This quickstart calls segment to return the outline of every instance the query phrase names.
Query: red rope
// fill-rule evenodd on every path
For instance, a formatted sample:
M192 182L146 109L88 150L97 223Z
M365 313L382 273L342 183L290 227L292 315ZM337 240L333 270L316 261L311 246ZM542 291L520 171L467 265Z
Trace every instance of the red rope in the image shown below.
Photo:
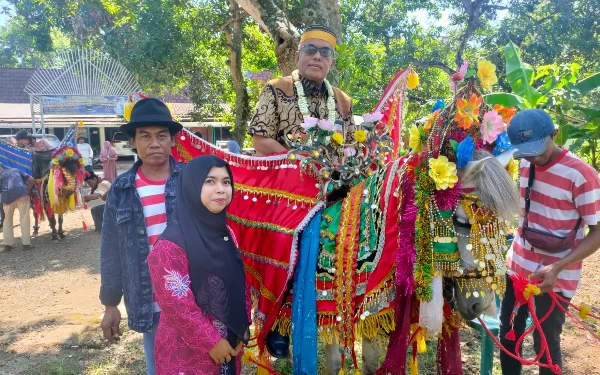
M548 368L556 374L559 375L563 373L558 365L550 365L541 363L537 361L531 361L516 355L508 350L501 344L496 336L492 333L490 331L484 321L479 316L478 319L480 323L488 335L501 350L512 358L518 361L522 364L527 365L536 365L542 367Z
M552 290L552 291L549 292L550 295L560 301L567 304L571 307L580 312L580 308L571 303L570 301L557 294L557 293ZM600 320L600 316L590 313L587 314L587 315L597 320Z
M539 328L534 325L533 325L528 329L524 332L518 340L516 345L515 352L518 353L520 352L520 346L524 340L526 336L533 332L534 329L537 328L541 330L541 323L545 321L550 315L554 307L555 303L554 299L552 303L552 304L546 315L539 320L540 326ZM535 358L534 361L538 361L540 360L542 355L543 355L543 351L540 351ZM534 315L536 314L531 314Z

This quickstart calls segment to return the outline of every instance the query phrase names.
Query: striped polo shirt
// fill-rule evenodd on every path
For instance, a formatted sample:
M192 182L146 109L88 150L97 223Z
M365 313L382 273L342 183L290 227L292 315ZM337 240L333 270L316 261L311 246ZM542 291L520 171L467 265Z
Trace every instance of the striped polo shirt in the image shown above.
M139 167L136 176L136 188L142 204L150 252L167 225L167 219L165 201L165 192L166 180L160 181L153 181L146 178L143 174ZM158 304L154 300L153 305L154 312L161 312Z
M167 219L165 201L165 192L166 180L160 181L153 181L146 178L142 173L140 167L136 175L136 188L142 204L146 227L146 231L148 238L149 245L151 250L153 246L166 227L167 223Z
M542 167L535 166L535 176L530 195L529 227L544 230L559 236L566 236L574 229L579 218L582 217L582 223L577 232L576 245L583 239L586 233L586 225L596 225L600 219L600 180L596 171L589 165L567 150L563 150L557 158L549 164ZM558 253L548 253L533 247L521 237L525 202L524 198L529 176L530 163L523 159L520 164L520 178L521 212L518 232L515 236L512 246L508 253L508 267L510 271L526 277L535 272L539 264L548 265L556 262L570 253L573 249L567 249ZM582 266L582 262L576 262L564 270L559 274L555 291L561 292L567 297L573 297L580 283Z

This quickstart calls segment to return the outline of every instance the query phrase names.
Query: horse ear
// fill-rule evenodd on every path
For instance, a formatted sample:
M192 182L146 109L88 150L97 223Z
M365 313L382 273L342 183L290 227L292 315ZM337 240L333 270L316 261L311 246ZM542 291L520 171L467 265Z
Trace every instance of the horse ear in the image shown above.
M497 156L496 157L496 158L500 163L502 166L506 168L509 162L513 159L513 155L516 150L515 149L511 149L504 152Z

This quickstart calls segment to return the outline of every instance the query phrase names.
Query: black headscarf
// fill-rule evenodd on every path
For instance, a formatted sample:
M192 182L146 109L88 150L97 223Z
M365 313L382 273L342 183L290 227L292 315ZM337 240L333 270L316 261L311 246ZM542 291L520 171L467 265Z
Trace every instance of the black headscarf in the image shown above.
M233 189L233 177L228 163L212 154L194 158L184 167L179 176L177 186L176 204L172 217L160 238L176 243L186 251L189 263L191 286L197 304L202 310L227 326L227 339L234 350L241 340L247 344L249 337L249 322L246 308L245 289L245 272L239 251L226 224L226 210L216 214L209 211L201 201L200 194L206 178L213 167L225 167L232 179L231 185Z

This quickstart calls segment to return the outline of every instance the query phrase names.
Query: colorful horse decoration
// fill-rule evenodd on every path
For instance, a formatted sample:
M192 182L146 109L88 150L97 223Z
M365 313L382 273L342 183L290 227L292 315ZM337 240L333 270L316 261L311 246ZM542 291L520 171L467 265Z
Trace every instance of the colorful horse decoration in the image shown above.
M408 362L412 374L418 374L417 354L426 350L425 339L438 338L438 374L462 375L459 334L460 318L473 319L484 313L495 316L495 295L504 293L506 269L503 256L508 249L506 237L519 207L519 197L515 180L515 163L504 129L516 109L497 107L491 108L484 103L474 72L463 72L460 79L454 78L455 96L448 106L436 108L423 126L414 126L406 132L411 152L395 158L400 139L405 93L413 71L408 69L399 73L384 94L375 113L363 116L365 121L350 140L343 140L340 129L306 118L303 133L290 135L296 147L287 154L259 158L231 154L215 147L185 130L178 135L173 153L177 160L185 161L202 154L213 153L230 163L235 179L236 197L228 212L230 226L237 233L248 281L254 291L257 344L264 353L266 335L273 329L292 336L294 373L317 374L317 338L326 344L326 373L343 374L344 359L349 356L359 374L353 343L363 338L363 374L405 374L408 350L412 345L412 355ZM385 362L380 366L373 339L390 334ZM268 368L268 362L262 357L257 361L262 368Z
M40 152L30 150L20 147L14 142L0 142L0 164L5 168L16 168L21 170L34 177L36 183L33 189L31 197L34 219L33 236L37 235L39 228L39 222L48 218L51 229L51 235L52 239L64 238L64 232L62 228L63 220L63 215L67 211L62 207L57 207L53 208L50 199L56 197L56 193L48 194L48 180L53 164L53 158L57 156L58 165L64 162L68 164L64 155L60 156L58 150L64 150L71 149L73 154L78 153L76 146L75 139L76 129L77 125L73 125L67 132L60 144L58 149ZM81 186L81 182L75 182L76 190L80 191ZM70 174L67 174L64 178L70 179ZM56 225L57 221L56 216L58 216L58 230ZM55 163L53 167L58 167ZM68 190L64 190L64 194Z

